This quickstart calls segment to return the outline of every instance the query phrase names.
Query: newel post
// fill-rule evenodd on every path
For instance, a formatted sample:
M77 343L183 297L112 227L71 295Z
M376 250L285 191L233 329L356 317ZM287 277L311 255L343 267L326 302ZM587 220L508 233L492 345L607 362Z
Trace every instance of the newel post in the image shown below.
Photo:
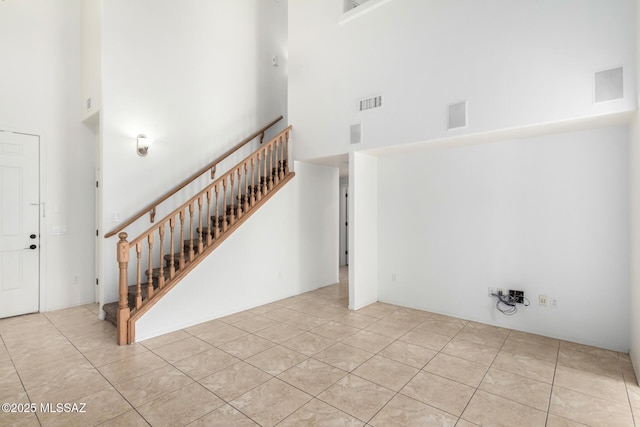
M130 310L128 304L128 276L127 271L129 259L129 244L126 240L128 236L124 231L117 236L121 239L120 240L117 245L117 259L119 267L119 301L117 318L118 340L118 344L121 345L128 344L128 322L130 315Z

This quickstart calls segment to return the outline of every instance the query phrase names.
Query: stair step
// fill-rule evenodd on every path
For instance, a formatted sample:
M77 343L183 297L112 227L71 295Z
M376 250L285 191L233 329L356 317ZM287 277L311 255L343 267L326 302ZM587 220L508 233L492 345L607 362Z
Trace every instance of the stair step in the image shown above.
M117 326L117 322L118 302L111 302L113 303L104 304L102 308L105 313L105 320L111 323L116 326Z
M153 279L157 279L160 275L160 268L154 268L151 274L153 278ZM169 278L169 272L168 268L163 268L163 275L165 279L165 280ZM145 274L148 278L150 275L149 270L145 270Z
M212 225L216 223L217 221L219 229L220 228L222 228L222 225L224 221L224 217L223 216L219 216L213 215L211 218ZM229 225L229 218L226 219L227 225Z

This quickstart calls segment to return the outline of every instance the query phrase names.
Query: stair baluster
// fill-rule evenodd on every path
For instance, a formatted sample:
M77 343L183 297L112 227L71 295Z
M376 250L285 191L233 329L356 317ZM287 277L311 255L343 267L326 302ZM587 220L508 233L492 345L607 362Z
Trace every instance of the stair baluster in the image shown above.
M153 297L154 288L153 287L153 262L152 258L153 252L153 246L154 236L152 232L148 236L148 275L147 273L148 279L148 294L147 298L150 299Z
M172 216L169 221L170 229L170 252L169 263L170 261L169 268L169 279L173 279L175 275L175 265L174 242L175 217L176 216Z
M203 199L202 194L198 199L199 220L198 233L198 253L202 253L203 251L203 242L202 217L202 211Z
M137 270L136 293L136 308L139 309L142 304L142 291L141 286L142 280L141 276L142 260L141 261L142 253L142 243L140 242L136 244L137 266Z

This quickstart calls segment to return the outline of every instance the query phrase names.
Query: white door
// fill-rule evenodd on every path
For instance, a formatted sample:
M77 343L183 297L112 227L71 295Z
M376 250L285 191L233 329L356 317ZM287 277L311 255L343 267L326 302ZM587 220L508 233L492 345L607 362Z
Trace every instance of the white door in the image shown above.
M40 212L39 189L39 137L0 130L0 318L35 312L39 311L39 216Z

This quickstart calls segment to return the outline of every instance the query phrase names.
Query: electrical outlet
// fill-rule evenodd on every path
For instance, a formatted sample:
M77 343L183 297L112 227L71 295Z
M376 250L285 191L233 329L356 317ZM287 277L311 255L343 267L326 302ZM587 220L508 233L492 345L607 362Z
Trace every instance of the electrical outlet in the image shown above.
M542 306L548 306L548 296L544 295L539 295L539 305Z
M558 299L554 297L550 297L549 303L551 308L557 309L558 307L559 309L558 303Z

